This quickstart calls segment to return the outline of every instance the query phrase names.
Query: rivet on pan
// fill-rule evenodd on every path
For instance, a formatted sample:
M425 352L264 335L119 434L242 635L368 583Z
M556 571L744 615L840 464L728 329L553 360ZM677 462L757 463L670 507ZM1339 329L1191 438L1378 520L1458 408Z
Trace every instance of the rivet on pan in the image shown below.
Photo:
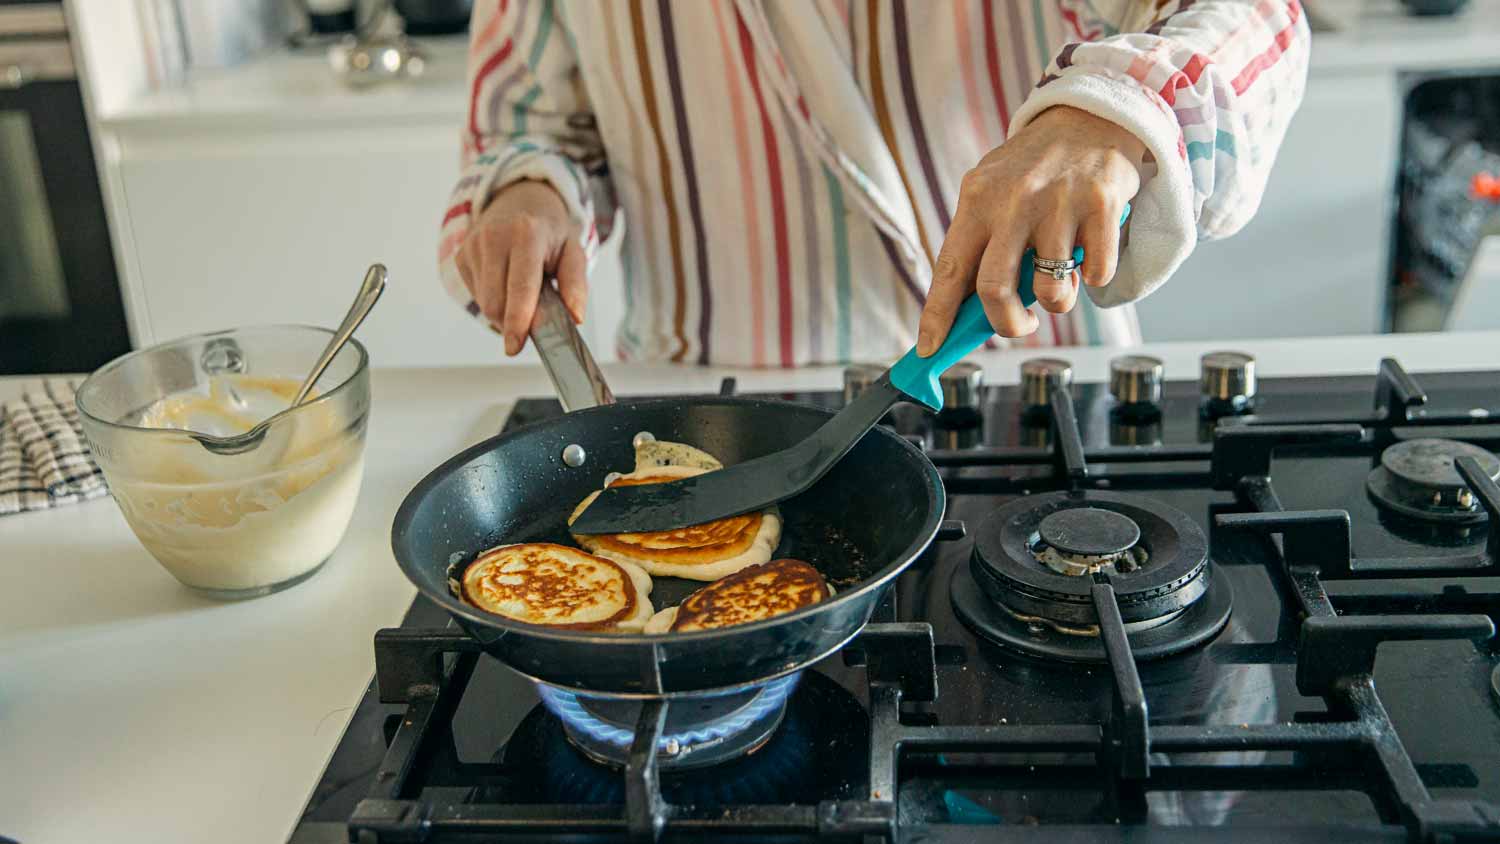
M580 467L586 462L586 453L582 446L575 443L567 445L562 452L562 459L565 464L571 467Z
M667 755L672 756L678 755L681 749L679 740L676 737L667 739L662 749Z
M642 431L633 436L632 443L633 447L638 448L644 444L656 441L656 437L649 431Z

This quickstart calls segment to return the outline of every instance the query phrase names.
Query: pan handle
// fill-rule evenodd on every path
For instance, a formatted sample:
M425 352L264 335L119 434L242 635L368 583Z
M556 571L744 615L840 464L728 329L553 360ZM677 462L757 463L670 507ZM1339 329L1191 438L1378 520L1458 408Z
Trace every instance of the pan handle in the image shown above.
M577 327L549 278L541 286L536 315L530 335L565 411L571 411L615 402L614 397Z

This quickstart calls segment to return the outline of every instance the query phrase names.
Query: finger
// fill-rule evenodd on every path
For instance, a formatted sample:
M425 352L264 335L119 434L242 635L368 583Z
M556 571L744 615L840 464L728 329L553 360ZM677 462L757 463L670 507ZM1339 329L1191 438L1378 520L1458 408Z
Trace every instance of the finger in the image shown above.
M506 300L505 277L508 261L508 254L498 251L488 259L470 258L474 284L474 298L491 328L499 332L503 320Z
M567 309L575 322L579 324L583 323L587 298L587 261L584 251L575 239L567 238L559 257L555 274L558 282L558 291Z
M1079 288L1079 274L1075 271L1069 275L1064 299L1056 313L1068 313L1076 306Z
M1050 306L1042 305L1043 309L1054 314L1065 314L1069 312L1076 306L1079 288L1080 278L1079 274L1076 270L1067 275L1066 280L1060 283L1061 289L1061 298L1057 300ZM1047 281L1058 283L1049 276Z
M534 316L542 279L543 255L539 244L535 238L525 238L516 242L510 252L506 274L506 300L504 318L502 325L507 355L516 355L523 348Z
M987 232L971 215L961 214L950 228L934 266L933 281L921 316L917 346L918 356L928 357L941 346L946 337L961 304L973 289L973 281L979 261L988 240Z
M1120 239L1119 212L1092 215L1084 220L1078 234L1085 252L1082 273L1084 282L1093 287L1108 285L1117 270Z
M976 291L982 300L987 318L996 332L1005 337L1022 337L1034 332L1038 324L1037 318L1021 304L1017 291L1017 274L1022 251L1017 238L993 238L985 249L976 274Z
M1058 261L1068 261L1073 256L1076 233L1076 226L1071 215L1053 214L1040 221L1032 236L1036 257ZM1050 272L1038 269L1034 276L1033 289L1038 304L1048 311L1054 313L1066 313L1073 303L1073 282L1071 272L1059 280Z

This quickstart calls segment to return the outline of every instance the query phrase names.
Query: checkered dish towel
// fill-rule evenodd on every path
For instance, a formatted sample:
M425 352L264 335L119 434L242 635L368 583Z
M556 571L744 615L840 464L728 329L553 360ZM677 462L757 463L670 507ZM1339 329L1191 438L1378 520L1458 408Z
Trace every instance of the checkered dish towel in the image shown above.
M21 398L5 404L0 413L0 515L49 508L106 495L108 491L101 471L94 461L83 437L74 400L75 383L55 380L42 382L24 392Z

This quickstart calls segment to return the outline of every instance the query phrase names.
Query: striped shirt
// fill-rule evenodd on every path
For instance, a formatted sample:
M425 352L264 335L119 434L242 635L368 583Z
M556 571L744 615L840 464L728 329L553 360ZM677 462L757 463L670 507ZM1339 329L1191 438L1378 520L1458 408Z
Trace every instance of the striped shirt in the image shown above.
M478 0L471 22L470 107L462 145L463 171L441 226L440 263L444 285L471 313L480 316L451 261L475 215L495 190L521 179L545 180L563 196L590 257L604 239L622 235L625 313L617 338L621 358L758 366L893 359L912 345L935 257L951 220L961 178L981 157L1048 107L1068 104L1112 121L1137 134L1154 156L1157 170L1133 201L1134 210L1114 283L1088 292L1070 315L1042 315L1040 331L1018 343L1033 345L1124 344L1140 340L1132 303L1166 281L1198 240L1228 235L1244 225L1257 207L1275 154L1305 85L1309 33L1297 0L525 0Z

